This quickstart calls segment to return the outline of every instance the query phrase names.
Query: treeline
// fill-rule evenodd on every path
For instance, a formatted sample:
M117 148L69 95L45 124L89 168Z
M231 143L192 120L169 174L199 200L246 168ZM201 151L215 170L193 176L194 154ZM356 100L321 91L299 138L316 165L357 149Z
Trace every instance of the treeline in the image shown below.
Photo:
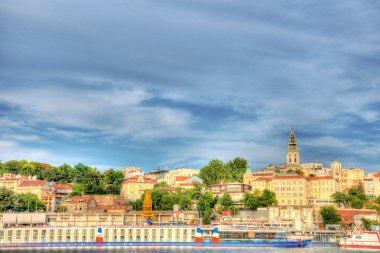
M200 185L196 185L190 189L184 189L178 188L174 191L169 188L166 182L162 182L155 185L151 191L152 201L152 206L153 210L164 211L173 210L174 205L179 205L181 210L192 210L192 200L199 200L202 194L202 189ZM140 198L141 199L136 200L133 205L135 210L142 210L142 204L145 197L145 191Z
M199 176L204 182L204 184L209 185L218 183L223 182L243 182L243 176L248 166L248 163L246 159L238 157L226 163L220 160L215 159L210 161L209 163L200 170Z
M356 209L360 209L364 207L368 208L369 209L374 209L380 212L380 196L376 199L370 199L366 196L363 185L359 184L358 186L355 186L351 188L346 192L342 192L338 191L336 192L331 196L334 200L339 206L355 208Z
M28 211L33 212L42 210L46 212L46 208L44 204L35 194L29 193L23 193L17 194L13 191L0 186L0 212L6 212L10 211L17 212L24 212Z
M38 179L45 180L51 182L57 182L63 184L71 184L73 188L73 192L72 195L97 194L119 194L124 177L122 171L116 171L113 169L109 169L101 173L95 168L80 163L72 167L71 165L66 164L56 167L49 164L31 161L31 162L24 160L16 161L18 160L11 160L5 163L0 163L0 174L9 173L33 176L37 176Z

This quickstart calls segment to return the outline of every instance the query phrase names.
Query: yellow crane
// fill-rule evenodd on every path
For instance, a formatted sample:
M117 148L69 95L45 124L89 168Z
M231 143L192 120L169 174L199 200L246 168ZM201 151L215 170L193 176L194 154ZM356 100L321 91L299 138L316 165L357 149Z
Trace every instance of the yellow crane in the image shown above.
M151 191L147 191L145 194L145 196L143 202L142 219L148 221L153 221L154 219L152 204L152 202ZM148 223L149 225L149 222Z

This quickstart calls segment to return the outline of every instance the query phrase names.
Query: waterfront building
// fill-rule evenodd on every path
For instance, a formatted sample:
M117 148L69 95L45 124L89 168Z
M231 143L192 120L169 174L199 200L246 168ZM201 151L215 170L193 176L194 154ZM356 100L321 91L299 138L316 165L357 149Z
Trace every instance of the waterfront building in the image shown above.
M74 196L70 198L63 201L61 205L65 207L66 207L68 212L81 212L83 213L88 211L91 207L95 207L96 205L95 199L91 196Z
M169 186L176 186L176 177L188 177L188 179L195 175L198 175L199 171L199 170L187 168L177 168L179 169L170 170L166 173L160 179L156 179L158 183L163 182L167 182Z
M29 180L33 178L27 176L17 175L10 173L4 173L2 177L0 179L0 187L4 187L8 189L16 192L17 190L18 185L22 182L29 179Z
M368 178L370 178L372 182L372 187L373 191L372 195L373 197L377 197L380 196L380 172L373 172L375 173L370 173L368 174Z
M210 185L209 189L213 194L215 196L221 196L225 193L226 193L230 194L233 201L239 201L243 199L244 198L244 194L248 192L251 192L251 186L249 185L238 182L235 182L231 183L223 183Z
M137 176L136 176L128 178L123 181L120 193L123 198L130 201L134 201L140 198L146 189L147 190L153 189L154 185L156 182L154 179L141 175Z
M54 196L54 206L60 205L63 199L67 198L72 192L72 187L68 185L60 184L56 183L52 183L52 189Z
M288 175L274 176L272 180L272 191L276 192L277 204L280 206L303 206L308 204L307 197L307 178L300 175L294 174L292 175Z
M334 160L331 164L331 172L330 172L334 178L338 180L339 186L339 191L340 191L344 192L349 190L350 188L358 186L359 184L364 182L364 178L365 174L364 170L363 170L359 168L345 168L343 169L341 164L338 160Z
M126 167L122 170L124 175L125 180L127 178L143 175L143 174L140 169L141 168L135 167L127 166L129 167Z
M313 226L313 208L304 206L300 207L286 206L288 207L280 206L274 206L268 208L268 223L279 224L286 224L294 229L298 230L302 230L311 229Z
M373 198L376 197L374 190L374 182L373 177L368 176L363 178L363 185L364 191L367 197Z
M34 194L43 202L46 207L46 210L50 211L54 210L55 206L55 200L54 202L55 197L53 193L52 186L50 183L45 180L24 180L17 186L16 193L20 194L21 193L30 193Z
M324 168L322 163L306 163L300 165L301 169L301 170L305 176L328 176L329 174L330 169L328 168Z
M308 180L307 187L307 194L308 204L313 205L334 205L335 203L331 196L333 194L339 189L339 185L337 180L330 176L318 176L314 177L308 177L307 180Z

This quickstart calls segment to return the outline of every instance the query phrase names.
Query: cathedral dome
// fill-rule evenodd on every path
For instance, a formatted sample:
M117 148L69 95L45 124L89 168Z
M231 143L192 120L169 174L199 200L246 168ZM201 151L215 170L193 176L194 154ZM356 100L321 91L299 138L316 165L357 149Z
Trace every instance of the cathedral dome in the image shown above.
M341 169L342 167L342 166L341 162L335 159L331 164L331 169Z

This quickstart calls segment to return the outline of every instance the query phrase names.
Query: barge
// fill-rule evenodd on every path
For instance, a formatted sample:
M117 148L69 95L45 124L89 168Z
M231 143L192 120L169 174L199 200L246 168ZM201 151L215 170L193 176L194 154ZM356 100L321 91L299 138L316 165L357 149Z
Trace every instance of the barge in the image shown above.
M202 228L198 227L177 226L169 227L143 226L137 227L122 226L118 227L33 227L11 228L0 229L0 249L42 247L97 247L101 246L108 247L139 247L143 246L148 247L166 246L183 247L273 247L287 248L304 247L311 243L311 239L288 237L284 231L268 230L258 230L227 227L216 228L206 227Z

